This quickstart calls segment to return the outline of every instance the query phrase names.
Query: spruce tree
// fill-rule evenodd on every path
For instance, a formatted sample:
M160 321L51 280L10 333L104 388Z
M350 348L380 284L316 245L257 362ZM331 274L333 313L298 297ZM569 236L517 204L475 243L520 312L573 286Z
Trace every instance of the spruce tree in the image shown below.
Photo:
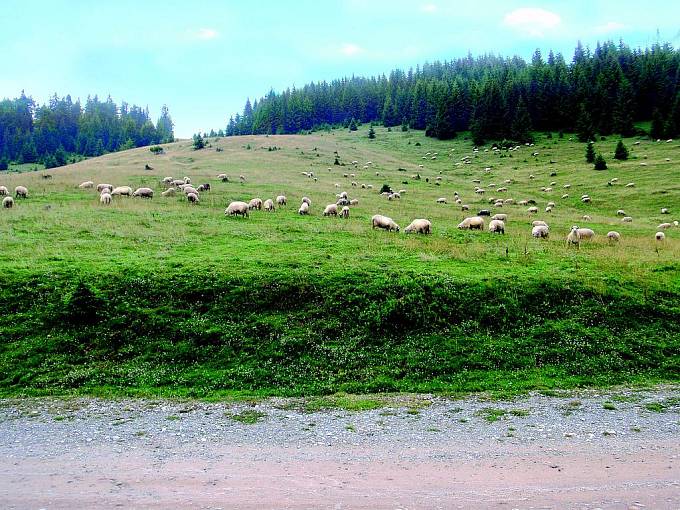
M622 140L619 140L619 141L615 149L615 153L614 158L618 160L627 160L629 155L629 152L625 145L624 145Z
M603 154L598 154L594 162L594 169L597 170L606 170L607 166L606 161L602 155Z
M193 135L193 146L194 150L199 150L204 148L205 147L205 143L203 138L200 133Z
M580 113L578 118L576 127L577 131L578 140L581 142L588 142L594 139L595 135L593 123L592 118L586 107L582 104Z
M652 120L651 124L650 135L652 139L660 139L664 137L664 132L665 124L663 116L657 107L652 114Z
M368 138L371 139L375 139L376 137L375 131L373 125L371 125L368 132Z
M594 163L596 154L595 153L594 146L592 142L588 142L587 146L586 147L586 153L585 157L587 163Z
M356 120L353 118L352 118L349 124L349 130L352 131L357 131L357 129L358 129Z
M531 134L531 120L524 99L521 97L518 103L513 122L512 123L510 135L511 139L520 143L529 143L533 141L533 138Z
M408 122L407 122L405 118L402 122L401 129L402 132L408 132L409 128Z

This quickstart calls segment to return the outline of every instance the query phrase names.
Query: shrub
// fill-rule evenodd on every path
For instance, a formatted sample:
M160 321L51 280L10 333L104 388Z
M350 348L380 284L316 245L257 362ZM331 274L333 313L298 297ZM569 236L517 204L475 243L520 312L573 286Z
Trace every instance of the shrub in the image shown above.
M629 152L625 145L624 145L622 140L619 140L615 149L615 153L614 158L618 160L627 160L629 156Z
M391 187L387 184L383 184L381 188L380 193L385 193L383 192L392 193L392 191Z
M594 162L594 169L597 170L606 170L607 166L606 161L602 155L603 154L598 154Z

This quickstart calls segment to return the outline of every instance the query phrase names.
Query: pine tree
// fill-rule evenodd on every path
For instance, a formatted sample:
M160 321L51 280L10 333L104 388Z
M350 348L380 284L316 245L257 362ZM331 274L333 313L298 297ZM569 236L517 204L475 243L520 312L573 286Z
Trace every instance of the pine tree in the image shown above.
M613 113L613 131L625 137L633 135L635 129L633 124L634 100L632 88L629 82L625 78L620 82Z
M606 170L607 166L606 161L602 155L603 154L598 154L594 162L594 169L597 170Z
M193 136L193 146L194 150L199 150L204 148L205 147L205 143L203 138L200 133L198 133Z
M402 122L401 127L401 131L404 132L408 132L409 128L409 127L408 123L405 118Z
M349 130L352 131L357 131L357 129L358 129L356 120L353 118L352 118L349 124Z
M593 143L589 141L586 147L586 153L585 157L587 163L591 163L592 164L595 160L595 156L596 156Z
M576 128L577 130L578 141L583 142L588 142L594 139L595 135L593 123L592 118L586 107L582 104Z
M531 120L524 99L521 97L518 103L511 129L510 136L512 140L521 143L529 143L533 141L533 137L531 134Z
M374 139L376 138L376 134L373 125L371 125L368 132L368 138L370 139Z
M665 123L662 114L658 108L653 111L651 126L650 131L650 135L652 139L660 139L664 137L664 133Z
M618 160L627 160L629 156L629 152L625 145L624 145L622 140L619 140L615 149L615 153L614 158Z

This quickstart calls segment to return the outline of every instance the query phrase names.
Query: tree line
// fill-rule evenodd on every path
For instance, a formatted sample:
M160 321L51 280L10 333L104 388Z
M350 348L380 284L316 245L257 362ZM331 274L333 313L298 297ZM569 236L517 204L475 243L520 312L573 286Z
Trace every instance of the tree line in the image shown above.
M0 170L5 170L10 162L19 163L42 163L48 168L64 165L78 156L85 157L99 156L111 152L158 143L174 142L173 123L166 105L162 107L161 114L155 124L151 121L148 109L122 102L119 108L109 96L105 101L100 101L97 96L88 97L84 107L79 100L73 101L69 95L60 98L55 94L47 104L39 105L22 91L19 98L0 100Z
M569 64L560 53L550 51L546 59L537 49L529 63L519 57L506 58L490 55L429 63L415 69L392 71L389 76L344 78L330 82L318 82L276 93L272 91L258 101L247 100L243 113L230 118L225 132L227 136L249 134L290 134L342 125L347 127L353 122L379 122L388 127L400 125L405 129L425 130L428 136L449 140L461 131L470 131L476 143L492 140L531 141L531 131L577 131L584 142L598 134L605 135L615 133L627 136L636 133L634 122L652 119L651 135L656 138L677 136L680 132L680 52L668 44L657 44L645 49L632 49L621 41L618 45L608 41L591 50L579 43Z

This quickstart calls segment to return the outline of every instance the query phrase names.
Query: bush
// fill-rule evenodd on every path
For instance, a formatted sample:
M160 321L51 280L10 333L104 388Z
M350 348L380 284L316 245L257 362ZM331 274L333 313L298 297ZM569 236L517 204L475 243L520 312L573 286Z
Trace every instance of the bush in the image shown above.
M603 154L598 154L594 162L594 169L597 170L606 170L607 166L606 161L602 155Z
M391 187L387 184L383 184L381 188L380 193L386 193L384 192L391 193L392 193L392 191Z
M368 138L371 139L375 139L376 137L375 131L373 126L371 124L368 134Z
M193 146L194 150L199 150L204 148L205 147L205 143L203 138L200 134L195 134L193 137Z
M624 145L622 140L619 140L615 149L615 153L614 158L618 160L627 160L629 156L629 152L625 145Z
M150 147L149 151L156 155L163 154L164 152L164 151L163 147L157 145L155 146Z

